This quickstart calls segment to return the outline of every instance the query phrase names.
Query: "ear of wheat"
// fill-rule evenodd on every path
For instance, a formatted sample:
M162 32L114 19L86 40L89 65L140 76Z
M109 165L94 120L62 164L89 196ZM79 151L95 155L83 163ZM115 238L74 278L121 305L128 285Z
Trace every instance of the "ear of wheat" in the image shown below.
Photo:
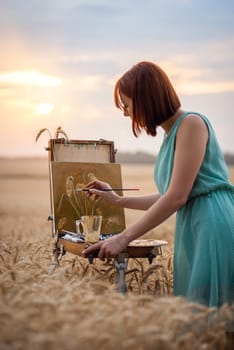
M68 140L69 139L67 134L66 133L62 128L63 127L59 126L56 131L55 134L55 138L54 136L55 139L59 138L59 134L60 135L66 136L64 137Z
M49 134L50 138L52 138L52 136L50 132L47 128L44 128L40 130L37 134L35 139L36 143L43 132L44 133L46 130Z
M61 126L59 126L56 130L54 137L56 139L58 139L60 135L63 135L67 140L68 141L69 139L67 133L63 130ZM35 140L37 142L43 132L44 133L46 130L48 133L51 140L52 138L52 136L49 130L50 129L44 128L42 128L37 134Z

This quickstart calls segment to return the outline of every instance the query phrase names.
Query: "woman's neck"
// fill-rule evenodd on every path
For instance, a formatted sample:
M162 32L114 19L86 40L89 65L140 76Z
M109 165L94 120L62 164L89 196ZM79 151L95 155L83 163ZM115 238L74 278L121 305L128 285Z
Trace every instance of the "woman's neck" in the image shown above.
M174 124L180 117L180 116L185 113L184 112L182 109L178 109L174 115L173 115L167 120L160 125L164 130L167 135Z

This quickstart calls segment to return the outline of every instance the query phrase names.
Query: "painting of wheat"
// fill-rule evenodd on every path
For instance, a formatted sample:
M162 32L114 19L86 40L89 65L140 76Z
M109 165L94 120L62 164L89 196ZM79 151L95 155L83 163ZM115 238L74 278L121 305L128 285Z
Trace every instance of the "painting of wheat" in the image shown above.
M125 226L125 220L123 208L118 208L100 200L94 200L86 191L82 191L90 181L93 181L96 177L111 184L112 188L122 188L122 182L120 165L111 163L88 163L66 162L51 162L52 200L54 204L54 214L56 231L58 228L74 232L76 232L76 221L85 215L103 215L101 234L113 234L121 232Z

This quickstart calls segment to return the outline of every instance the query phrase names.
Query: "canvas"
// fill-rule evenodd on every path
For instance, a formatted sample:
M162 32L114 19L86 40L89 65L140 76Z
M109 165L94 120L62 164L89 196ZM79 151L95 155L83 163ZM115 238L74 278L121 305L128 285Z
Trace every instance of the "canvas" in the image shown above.
M101 234L116 234L121 232L125 227L125 222L124 209L111 205L102 199L95 200L90 197L87 192L77 191L85 187L87 183L96 178L102 181L107 182L114 188L122 188L122 181L120 164L112 163L101 163L55 162L51 161L50 164L52 208L54 219L54 230L57 231L67 230L72 232L76 232L76 226L75 221L84 215L103 215Z

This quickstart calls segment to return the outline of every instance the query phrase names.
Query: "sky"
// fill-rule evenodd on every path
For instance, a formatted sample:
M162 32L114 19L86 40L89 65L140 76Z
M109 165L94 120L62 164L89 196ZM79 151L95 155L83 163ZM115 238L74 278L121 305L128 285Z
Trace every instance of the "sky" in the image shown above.
M104 139L114 141L116 150L124 152L136 152L140 151L157 154L164 134L160 129L156 138L143 134L136 138L132 135L131 120L122 116L122 112L115 107L113 100L113 91L116 80L126 71L136 63L145 60L155 62L165 70L180 97L183 109L203 113L209 118L215 130L223 152L234 153L234 63L234 0L228 0L49 0L0 0L0 117L1 123L0 156L44 156L49 136L45 131L35 143L36 134L43 128L47 128L53 137L57 128L61 126L71 139Z

